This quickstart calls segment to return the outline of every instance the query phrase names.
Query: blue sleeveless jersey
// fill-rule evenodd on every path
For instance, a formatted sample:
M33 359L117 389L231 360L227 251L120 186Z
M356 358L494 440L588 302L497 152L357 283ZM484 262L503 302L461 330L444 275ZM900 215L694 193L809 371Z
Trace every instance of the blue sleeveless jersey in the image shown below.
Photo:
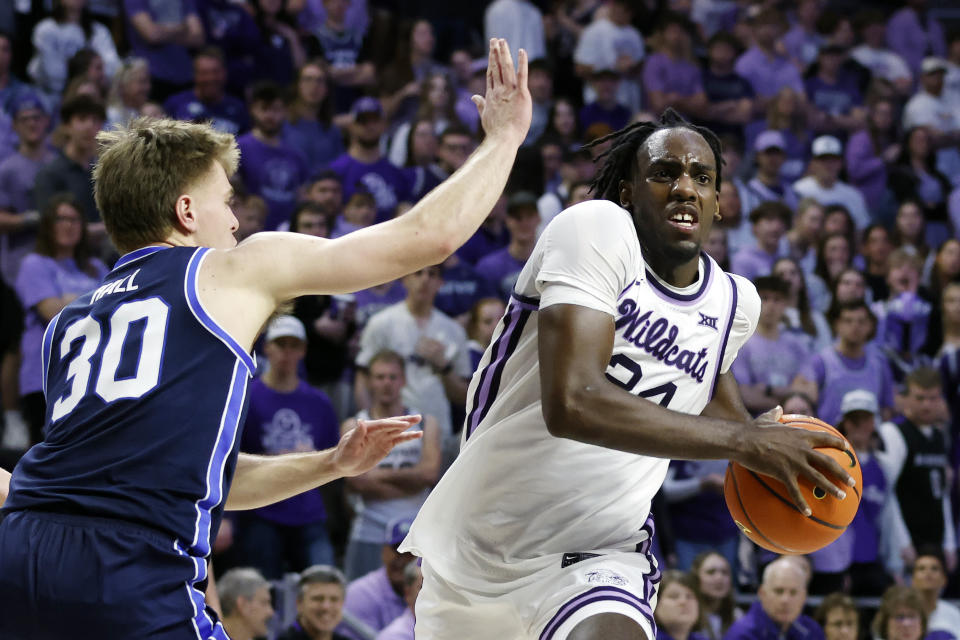
M171 552L199 559L207 555L217 530L236 463L247 400L247 383L255 368L253 359L204 311L197 294L198 270L209 249L145 247L124 256L96 289L78 298L51 321L44 335L42 354L47 408L44 441L30 449L14 470L5 511L36 510L112 518L156 529L172 537Z

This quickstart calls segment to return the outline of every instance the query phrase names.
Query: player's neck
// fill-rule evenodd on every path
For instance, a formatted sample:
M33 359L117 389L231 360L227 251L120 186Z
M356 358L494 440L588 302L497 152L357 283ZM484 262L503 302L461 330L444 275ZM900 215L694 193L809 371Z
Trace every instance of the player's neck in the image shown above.
M698 280L699 274L699 263L700 259L698 254L698 256L684 263L677 265L667 265L650 260L648 264L656 275L663 281L672 286L678 288L688 287Z
M275 391L282 393L289 393L295 391L298 387L300 381L295 371L288 373L279 371L275 368L270 368L262 377L263 382L270 388Z

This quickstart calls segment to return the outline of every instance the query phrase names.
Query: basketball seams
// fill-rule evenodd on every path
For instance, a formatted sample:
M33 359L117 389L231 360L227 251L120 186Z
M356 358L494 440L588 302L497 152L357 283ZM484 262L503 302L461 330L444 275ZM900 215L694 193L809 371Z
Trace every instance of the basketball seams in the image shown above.
M764 488L782 502L798 512L801 510L791 501L782 495L773 488L758 474L748 469L745 470ZM812 521L832 529L842 530L846 529L846 526L835 525L827 522L813 515L805 516Z
M755 524L746 509L739 491L739 484L736 477L736 471L731 462L728 466L728 477L730 477L733 483L733 488L741 511L750 526L752 531L762 538L769 546L767 548L772 551L778 552L795 553L787 548L772 542Z

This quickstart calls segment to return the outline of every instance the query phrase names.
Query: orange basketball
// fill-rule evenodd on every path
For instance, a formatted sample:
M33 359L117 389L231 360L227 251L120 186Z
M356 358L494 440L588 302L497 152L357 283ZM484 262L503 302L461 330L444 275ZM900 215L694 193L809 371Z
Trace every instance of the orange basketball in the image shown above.
M843 486L847 496L842 500L816 487L805 476L799 479L800 489L813 514L807 517L795 506L785 486L779 481L748 469L733 461L728 465L724 485L724 496L730 514L743 533L759 546L779 554L806 554L822 548L837 539L851 522L856 514L861 498L862 474L858 458L848 442L846 451L830 448L816 448L841 463L856 482L854 487ZM791 414L781 416L780 421L788 426L816 431L824 431L843 437L835 428L813 417Z

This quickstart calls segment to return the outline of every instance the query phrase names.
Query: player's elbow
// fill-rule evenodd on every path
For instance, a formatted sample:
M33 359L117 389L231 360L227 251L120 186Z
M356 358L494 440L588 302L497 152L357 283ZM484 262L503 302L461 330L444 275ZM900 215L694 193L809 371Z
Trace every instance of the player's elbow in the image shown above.
M574 439L578 439L585 423L584 416L585 401L589 391L584 388L566 388L549 394L544 394L542 405L542 412L549 433L555 437Z

